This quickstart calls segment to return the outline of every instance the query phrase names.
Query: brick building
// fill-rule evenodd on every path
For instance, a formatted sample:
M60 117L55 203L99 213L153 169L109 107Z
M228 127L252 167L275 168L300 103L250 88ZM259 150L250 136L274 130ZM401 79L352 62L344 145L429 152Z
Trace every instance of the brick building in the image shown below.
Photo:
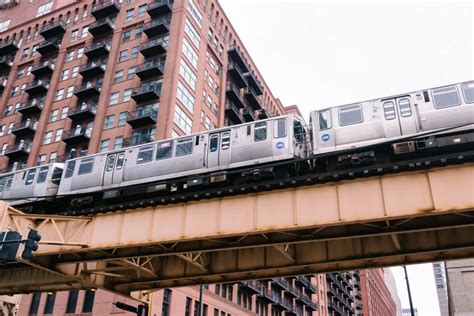
M397 306L385 282L384 271L382 268L376 268L374 269L360 270L360 281L362 297L358 306L360 311L357 315L364 316L374 316L397 315Z

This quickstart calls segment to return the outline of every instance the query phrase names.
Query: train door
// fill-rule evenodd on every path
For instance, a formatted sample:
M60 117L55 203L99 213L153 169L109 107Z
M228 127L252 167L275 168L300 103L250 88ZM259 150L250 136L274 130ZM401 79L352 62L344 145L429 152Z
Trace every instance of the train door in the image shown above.
M219 166L224 166L230 164L231 159L230 150L230 131L225 131L227 132L215 133L209 135L209 144L207 156L207 164L208 168L211 168Z
M386 137L389 138L398 136L403 135L408 135L417 133L417 129L416 120L412 103L411 98L407 96L408 97L395 98L397 99L384 100L382 103L384 113L386 129Z
M118 153L114 153L107 156L105 167L104 169L103 186L113 185L122 183L123 177L123 172L125 160L125 152L120 152Z

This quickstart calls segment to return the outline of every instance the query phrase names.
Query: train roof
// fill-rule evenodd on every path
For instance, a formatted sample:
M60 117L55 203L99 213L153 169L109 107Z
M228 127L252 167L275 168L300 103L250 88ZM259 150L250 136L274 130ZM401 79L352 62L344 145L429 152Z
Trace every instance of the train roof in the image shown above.
M63 166L65 164L62 162L52 162L54 163L43 164L21 169L16 170L5 173L2 173L1 172L0 177L3 177L11 175L16 173L23 172L28 170L35 169L39 167L52 166L59 165Z

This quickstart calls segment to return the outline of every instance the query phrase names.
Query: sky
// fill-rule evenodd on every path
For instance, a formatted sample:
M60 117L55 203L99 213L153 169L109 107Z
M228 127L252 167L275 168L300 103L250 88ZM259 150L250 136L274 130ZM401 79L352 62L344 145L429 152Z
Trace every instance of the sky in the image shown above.
M219 0L222 6L272 92L285 105L297 104L307 120L312 109L341 105L474 79L474 68L473 53L474 7L472 1L431 1L417 0L379 1L334 0L330 1L266 0ZM439 314L432 264L419 264L408 267L414 305L419 310L419 316L435 316ZM399 267L393 269L396 278L398 291L403 307L409 307L403 270Z

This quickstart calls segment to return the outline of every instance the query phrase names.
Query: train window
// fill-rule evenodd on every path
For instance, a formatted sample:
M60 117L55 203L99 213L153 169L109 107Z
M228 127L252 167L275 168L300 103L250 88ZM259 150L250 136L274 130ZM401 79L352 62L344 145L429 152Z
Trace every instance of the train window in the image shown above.
M363 122L363 117L362 108L361 104L355 104L357 105L352 105L341 107L339 109L339 125L341 126L357 124Z
M138 155L137 158L137 163L144 163L152 161L153 153L154 146L147 146L139 149Z
M412 114L411 106L410 101L408 98L403 98L398 100L399 109L400 111L400 115L403 117L410 117Z
M218 149L218 135L215 134L210 136L210 140L209 151L212 152L216 152Z
M115 163L115 154L112 154L107 157L106 167L106 171L109 172L113 170Z
M193 144L192 138L185 138L187 139L182 139L177 141L176 151L175 155L176 157L181 156L192 154Z
M303 143L305 142L306 133L301 122L300 122L296 120L294 122L294 137L298 142Z
M230 148L230 133L228 132L222 134L221 145L222 150L226 150Z
M461 85L464 96L466 103L473 103L474 101L474 81L470 82L464 83Z
M286 128L286 119L279 119L275 121L274 122L274 138L279 138L286 137L287 133Z
M2 177L4 178L0 178L0 193L2 193L4 189L7 179L6 177Z
M432 90L433 101L434 103L434 107L439 109L444 108L460 105L461 101L457 90L455 86L449 86L451 87L446 87Z
M156 160L171 158L172 154L173 146L173 142L169 141L171 142L160 143L157 147Z
M39 171L38 177L37 179L37 183L44 183L46 180L49 168L50 167L41 167Z
M266 122L257 122L256 124L255 122L254 135L254 141L257 142L266 140L267 136L267 126Z
M86 158L81 160L78 171L78 175L82 175L91 173L93 169L94 159L94 157L90 157L92 158Z
M393 101L386 101L388 102L384 102L383 105L384 115L386 120L392 120L396 118L395 105Z
M9 191L11 187L13 180L13 175L9 175L11 176L8 176L6 184L5 191Z
M318 111L319 130L324 130L329 129L332 127L332 123L330 110L327 110L319 112Z
M74 171L76 163L76 160L72 160L74 161L69 161L66 167L66 169L65 178L69 178L73 176Z
M25 185L31 185L33 183L36 173L36 169L32 169L28 171L27 174L26 178Z
M123 153L119 153L121 154L118 154L116 166L116 170L119 170L123 168L125 159L125 155Z
M63 170L64 169L58 168L60 167L55 167L53 170L53 172L51 182L54 184L59 185L60 183L61 178Z

